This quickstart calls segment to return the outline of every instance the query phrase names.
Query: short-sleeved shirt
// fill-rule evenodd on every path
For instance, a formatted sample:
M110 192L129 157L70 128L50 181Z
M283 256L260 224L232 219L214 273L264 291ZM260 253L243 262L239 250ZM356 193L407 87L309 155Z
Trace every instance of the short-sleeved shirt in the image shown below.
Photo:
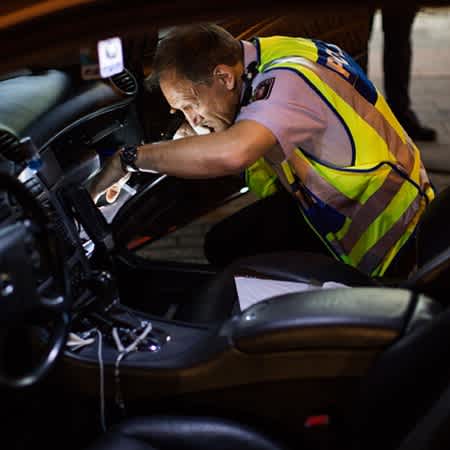
M334 112L327 106L316 92L298 75L290 70L274 69L264 73L260 73L256 75L252 82L253 97L258 98L246 106L242 106L236 118L236 122L243 120L253 120L268 128L275 136L285 156L289 158L295 148L300 148L318 159L337 165L350 165L352 156L352 149L349 137L341 122ZM241 41L244 52L244 63L246 67L252 62L257 60L257 50L251 42ZM348 159L344 155L348 155Z

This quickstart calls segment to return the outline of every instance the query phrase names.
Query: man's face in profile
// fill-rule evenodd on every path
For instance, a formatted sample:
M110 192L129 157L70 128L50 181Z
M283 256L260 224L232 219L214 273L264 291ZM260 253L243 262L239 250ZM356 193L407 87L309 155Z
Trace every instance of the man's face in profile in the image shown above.
M232 68L225 66L217 66L219 69L215 71L209 83L203 82L199 83L195 83L183 77L178 76L174 71L169 71L162 74L160 78L160 87L165 97L173 111L178 110L182 112L189 123L192 127L204 127L213 132L222 131L231 126L234 120L236 114L239 98Z

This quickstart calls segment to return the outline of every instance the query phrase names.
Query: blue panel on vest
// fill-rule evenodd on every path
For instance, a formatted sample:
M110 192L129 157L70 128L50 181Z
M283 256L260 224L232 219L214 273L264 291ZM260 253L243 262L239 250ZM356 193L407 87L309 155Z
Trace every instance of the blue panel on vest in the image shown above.
M318 50L318 58L317 63L321 64L339 75L353 86L366 100L372 104L375 104L378 96L376 89L363 70L353 58L340 48L338 46L318 40L313 40Z
M311 204L307 209L303 208L304 212L316 229L322 236L326 236L329 232L335 233L343 227L345 220L345 216L321 200L305 187L302 185L302 190L305 196L309 197L311 200Z

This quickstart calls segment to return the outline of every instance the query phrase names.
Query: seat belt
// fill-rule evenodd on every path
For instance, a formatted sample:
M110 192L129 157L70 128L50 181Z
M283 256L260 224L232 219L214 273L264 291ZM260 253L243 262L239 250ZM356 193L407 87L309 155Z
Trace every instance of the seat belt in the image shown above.
M443 426L448 426L448 422L450 419L450 384L444 392L427 413L418 423L412 431L410 431L397 450L429 450L434 439Z

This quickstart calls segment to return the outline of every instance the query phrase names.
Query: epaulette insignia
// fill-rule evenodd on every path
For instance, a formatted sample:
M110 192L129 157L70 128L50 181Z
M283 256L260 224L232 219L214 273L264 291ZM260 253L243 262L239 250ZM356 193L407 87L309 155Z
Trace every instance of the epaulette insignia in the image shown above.
M268 78L260 82L254 90L250 101L264 100L268 98L270 96L275 79L273 76L272 78Z

